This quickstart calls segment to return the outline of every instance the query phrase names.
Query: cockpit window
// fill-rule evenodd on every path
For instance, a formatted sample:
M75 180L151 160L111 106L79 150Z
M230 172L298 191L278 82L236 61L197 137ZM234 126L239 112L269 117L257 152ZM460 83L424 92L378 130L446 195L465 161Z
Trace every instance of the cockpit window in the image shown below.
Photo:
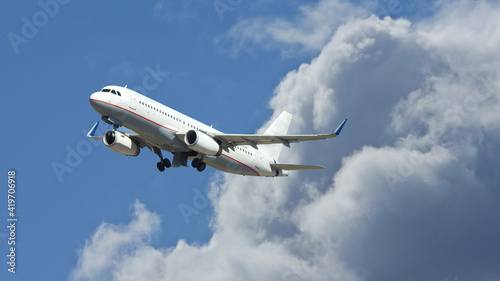
M116 95L121 96L121 93L119 91L111 89L107 89L105 88L100 91L102 92L109 92Z

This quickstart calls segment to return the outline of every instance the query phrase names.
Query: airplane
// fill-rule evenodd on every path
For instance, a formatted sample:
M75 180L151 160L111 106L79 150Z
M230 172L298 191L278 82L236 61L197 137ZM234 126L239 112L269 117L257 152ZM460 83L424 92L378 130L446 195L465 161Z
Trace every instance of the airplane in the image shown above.
M108 131L102 136L96 136L99 120L86 135L90 138L103 141L106 146L116 152L129 156L138 156L142 148L146 147L159 156L160 160L157 164L157 169L162 172L167 168L186 166L191 160L191 166L202 172L207 165L224 172L248 176L258 176L273 177L288 176L290 170L301 170L322 169L326 167L315 165L280 164L278 158L283 146L290 147L291 143L332 138L339 135L347 120L343 121L333 133L316 135L286 135L292 118L292 114L283 111L263 134L225 134L213 128L126 87L116 86L106 86L99 91L91 94L89 101L94 110L101 115L101 120L113 126L113 130ZM170 152L174 155L172 161L163 157L162 151ZM121 126L133 132L130 133L118 130Z

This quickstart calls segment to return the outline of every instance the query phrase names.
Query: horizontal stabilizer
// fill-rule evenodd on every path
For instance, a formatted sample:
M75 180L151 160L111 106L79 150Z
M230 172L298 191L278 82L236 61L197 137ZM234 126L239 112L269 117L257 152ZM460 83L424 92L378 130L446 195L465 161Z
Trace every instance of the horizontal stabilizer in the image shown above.
M285 170L304 170L321 169L325 169L325 167L324 166L316 165L304 165L286 164L271 164L271 167L274 169Z

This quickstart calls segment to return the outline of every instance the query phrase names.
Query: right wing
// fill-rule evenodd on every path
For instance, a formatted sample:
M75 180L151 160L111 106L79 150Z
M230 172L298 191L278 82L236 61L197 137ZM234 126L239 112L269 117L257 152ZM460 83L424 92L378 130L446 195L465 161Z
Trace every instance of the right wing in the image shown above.
M303 141L318 140L336 137L339 135L347 120L346 118L337 128L334 132L330 134L308 135L266 135L244 134L214 134L213 137L219 140L227 147L232 147L240 145L249 145L257 149L257 145L276 144L283 144L288 147L290 147L290 143L295 143Z

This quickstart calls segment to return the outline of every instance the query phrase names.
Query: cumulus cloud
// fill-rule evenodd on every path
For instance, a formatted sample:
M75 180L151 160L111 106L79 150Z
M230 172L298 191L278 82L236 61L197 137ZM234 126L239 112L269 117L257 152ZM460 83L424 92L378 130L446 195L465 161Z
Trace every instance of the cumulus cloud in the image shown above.
M142 203L136 201L133 206L134 210L134 216L132 221L127 225L115 225L107 223L102 223L95 232L90 240L86 241L84 248L80 251L78 264L72 275L75 280L109 280L111 275L115 275L113 267L122 261L124 255L141 248L149 243L153 234L158 231L160 223L159 216L148 211Z
M372 17L350 19L334 30L316 58L289 73L276 88L271 103L276 117L283 109L295 114L291 131L297 133L312 128L319 131L331 130L345 116L351 118L341 137L333 140L298 145L283 151L282 162L318 162L330 167L327 173L293 173L287 178L266 179L224 175L212 183L211 201L214 207L213 236L206 245L190 245L181 240L171 249L153 248L147 239L159 229L157 216L136 202L136 214L129 226L101 225L81 251L75 273L76 279L146 280L450 280L500 280L500 245L497 240L500 235L500 178L498 174L500 145L500 88L498 42L500 34L494 27L499 25L499 4L483 1L459 1L444 5L435 16L412 23L408 20ZM284 26L287 31L295 31L295 26ZM136 224L150 227L138 230ZM292 46L296 42L283 42Z
M304 4L300 6L298 15L292 19L264 17L240 20L227 32L215 40L219 45L234 55L238 54L242 50L248 51L254 48L274 49L277 48L286 56L291 55L299 51L319 51L331 37L336 28L342 23L349 19L362 15L368 15L367 11L346 1L334 0L325 0L312 4Z

